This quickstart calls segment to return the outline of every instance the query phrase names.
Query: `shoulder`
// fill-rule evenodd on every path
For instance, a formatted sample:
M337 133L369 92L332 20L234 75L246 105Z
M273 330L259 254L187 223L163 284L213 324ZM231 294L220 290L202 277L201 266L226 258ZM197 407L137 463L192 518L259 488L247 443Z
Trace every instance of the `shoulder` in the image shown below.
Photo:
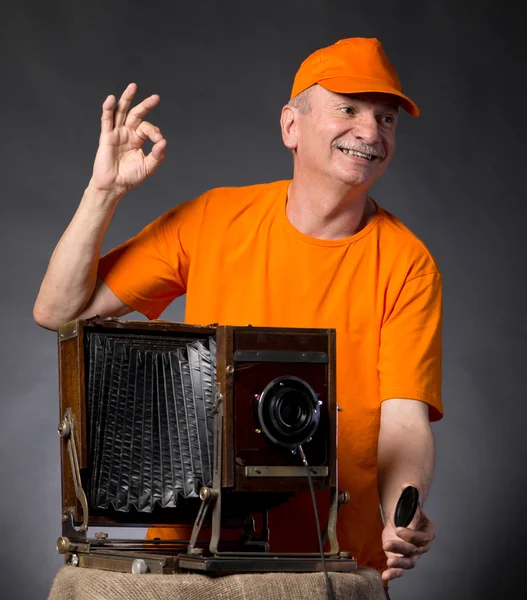
M393 263L394 268L407 271L406 279L428 274L434 274L440 277L440 270L436 260L427 246L412 230L390 212L377 205L379 215L378 226L379 231L378 236L380 248L386 260Z
M290 181L282 180L267 183L263 183L246 186L242 186L220 187L209 190L202 195L204 201L207 206L213 207L217 205L221 205L223 209L236 205L251 204L258 201L271 201L287 189Z

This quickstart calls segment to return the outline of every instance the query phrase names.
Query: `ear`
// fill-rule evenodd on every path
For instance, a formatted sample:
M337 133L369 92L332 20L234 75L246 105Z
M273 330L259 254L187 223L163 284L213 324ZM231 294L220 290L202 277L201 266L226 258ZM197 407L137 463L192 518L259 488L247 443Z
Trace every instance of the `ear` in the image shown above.
M288 104L283 107L280 120L283 141L286 147L292 150L296 149L298 144L297 137L297 126L298 112L296 108Z

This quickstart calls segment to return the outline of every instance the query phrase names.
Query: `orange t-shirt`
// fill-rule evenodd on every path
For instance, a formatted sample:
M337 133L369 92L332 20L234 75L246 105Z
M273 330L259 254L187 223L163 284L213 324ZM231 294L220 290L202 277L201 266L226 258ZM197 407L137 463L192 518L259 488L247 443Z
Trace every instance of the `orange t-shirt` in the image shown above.
M338 522L338 538L341 549L350 551L360 564L383 570L386 560L381 543L382 524L377 487L377 451L381 401L391 398L407 398L427 402L431 421L442 417L441 390L441 277L434 260L421 241L392 215L379 207L367 226L353 236L336 240L315 239L296 230L287 219L285 210L289 180L247 187L214 189L167 212L133 238L101 258L98 274L123 302L152 319L156 319L174 298L187 293L185 322L192 324L208 324L335 328L337 332L337 400L340 408L338 428L339 489L351 492L351 503L341 506ZM303 494L270 511L271 549L286 551L318 551L311 498ZM159 537L174 537L173 531L156 532Z

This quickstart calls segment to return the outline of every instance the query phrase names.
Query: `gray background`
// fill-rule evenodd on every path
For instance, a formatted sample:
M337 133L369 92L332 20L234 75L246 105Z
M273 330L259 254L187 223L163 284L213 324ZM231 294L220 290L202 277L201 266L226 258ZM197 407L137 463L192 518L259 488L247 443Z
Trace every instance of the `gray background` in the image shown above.
M0 597L5 598L46 598L52 578L63 562L53 549L60 530L60 492L56 336L33 324L32 307L51 252L73 214L89 178L99 131L100 105L108 93L119 93L130 80L139 83L141 97L158 92L163 100L151 118L168 138L167 160L155 176L121 202L106 239L104 250L122 242L169 207L216 185L241 185L290 177L292 161L281 143L278 118L300 61L313 50L347 36L372 36L381 39L409 94L422 109L422 118L401 117L396 157L372 195L405 222L431 248L445 277L444 396L446 419L434 426L439 449L435 482L426 508L439 529L437 540L417 568L392 585L394 599L514 598L521 589L525 514L522 477L525 465L525 310L524 193L525 97L517 91L526 69L519 4L459 1L352 2L303 0L262 3L249 1L151 2L98 0L53 2L19 2L3 9L1 24L2 75L1 236L2 245L0 457ZM181 321L184 301L176 301L162 317Z

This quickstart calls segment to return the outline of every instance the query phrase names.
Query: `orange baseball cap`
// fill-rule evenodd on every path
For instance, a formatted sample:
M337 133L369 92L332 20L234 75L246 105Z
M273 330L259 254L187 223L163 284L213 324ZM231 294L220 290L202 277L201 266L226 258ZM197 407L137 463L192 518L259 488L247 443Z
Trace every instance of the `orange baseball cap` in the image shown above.
M333 45L317 50L304 60L296 73L291 94L291 99L311 86L316 83L330 91L347 94L369 92L377 92L390 94L401 98L401 106L412 116L419 116L420 112L416 104L401 91L401 85L395 69L389 61L379 40L375 38L346 38L338 41Z

